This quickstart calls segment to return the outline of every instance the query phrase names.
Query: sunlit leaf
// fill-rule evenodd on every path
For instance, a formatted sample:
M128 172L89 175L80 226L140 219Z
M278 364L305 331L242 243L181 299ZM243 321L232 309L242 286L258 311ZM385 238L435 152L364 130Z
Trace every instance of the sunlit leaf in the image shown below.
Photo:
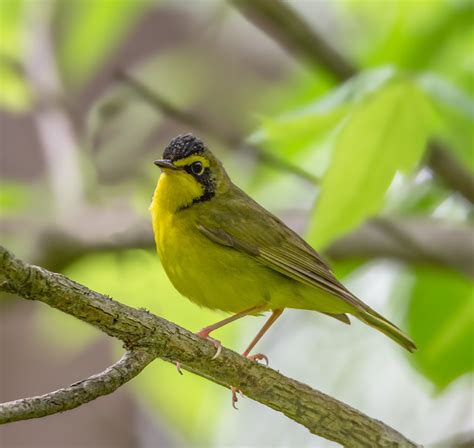
M366 218L375 214L383 204L385 193L397 171L408 171L414 168L422 156L428 134L432 114L430 104L418 88L408 81L397 81L385 87L360 104L348 118L345 125L336 139L331 163L322 181L321 192L316 205L309 231L310 240L318 247L326 246L331 240L358 225Z
M452 271L426 267L417 269L407 316L409 333L416 342L419 349L414 355L414 362L418 369L439 389L443 389L460 376L468 372L474 371L474 353L473 349L474 333L474 286L472 282L459 274Z
M366 71L348 81L339 87L334 89L317 100L275 118L264 118L260 129L249 138L249 142L262 145L269 151L276 154L292 163L297 164L315 176L320 177L327 168L330 150L328 143L331 134L344 119L353 105L359 102L391 80L398 76L397 70L392 67L384 67Z

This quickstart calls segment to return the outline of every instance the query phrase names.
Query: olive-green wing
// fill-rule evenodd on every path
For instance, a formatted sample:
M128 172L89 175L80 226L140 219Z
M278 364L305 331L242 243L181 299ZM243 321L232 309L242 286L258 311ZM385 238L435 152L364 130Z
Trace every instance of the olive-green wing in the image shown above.
M351 293L335 278L330 269L317 253L301 238L277 218L260 206L244 193L235 187L226 195L213 199L212 207L203 207L198 220L198 228L206 236L215 243L230 247L247 254L268 267L298 281L329 292L354 307L352 314L362 321L385 334L409 351L414 351L416 347L412 340L393 324L361 301ZM349 324L349 318L345 314L329 315Z
M358 308L363 307L363 303L348 291L334 276L328 266L317 253L305 241L278 219L239 190L237 198L226 198L207 210L206 214L201 215L198 225L199 230L213 242L238 250L247 254L268 267L295 280L326 291Z

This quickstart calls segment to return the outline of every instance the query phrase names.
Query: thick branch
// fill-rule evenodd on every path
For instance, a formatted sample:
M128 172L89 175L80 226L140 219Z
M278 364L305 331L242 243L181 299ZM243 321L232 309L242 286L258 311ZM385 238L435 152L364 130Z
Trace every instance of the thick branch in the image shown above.
M290 50L290 54L300 56L303 62L322 67L342 81L346 80L359 72L358 68L336 50L315 30L286 3L280 0L229 0L237 9L257 26L270 36L283 47ZM455 157L453 151L438 141L431 141L428 145L428 164L433 171L447 186L461 194L472 203L474 203L474 177ZM295 50L294 54L291 50Z
M179 361L189 370L214 382L226 386L233 384L249 397L283 413L288 417L308 428L311 432L349 447L366 447L370 446L389 447L415 447L415 444L396 431L379 421L372 419L343 403L292 379L288 378L273 370L253 362L227 349L223 349L221 354L216 360L211 360L215 350L212 344L168 321L144 311L126 306L87 288L59 274L52 273L42 268L30 265L17 259L0 245L0 290L16 294L27 299L40 301L93 325L104 332L123 341L129 350L145 351L148 356ZM3 404L0 408L0 415L5 412Z
M64 388L44 395L7 402L0 405L0 424L42 417L72 409L100 397L111 393L140 373L156 357L153 351L139 348L126 352L119 361L102 372Z

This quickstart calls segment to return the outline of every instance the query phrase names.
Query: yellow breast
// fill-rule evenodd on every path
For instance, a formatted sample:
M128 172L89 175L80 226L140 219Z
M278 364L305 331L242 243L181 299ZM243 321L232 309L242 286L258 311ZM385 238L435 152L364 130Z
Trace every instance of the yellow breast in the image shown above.
M300 295L298 283L284 277L259 263L247 255L231 248L214 243L201 233L198 228L199 217L205 215L208 208L214 206L212 201L197 204L185 209L176 208L176 194L180 194L175 179L170 180L165 173L159 180L150 208L157 249L163 266L171 282L180 293L192 301L204 307L235 313L256 306L264 306L269 309L281 307L290 298L297 300ZM299 307L296 302L294 307Z
M198 231L196 220L199 214L195 207L205 207L205 204L199 204L188 209L175 212L168 180L162 175L158 183L150 208L156 245L163 266L170 280L178 291L192 301L208 308L232 312L237 312L265 302L267 295L260 287L265 284L259 276L263 268L245 269L247 261L246 256L231 249L213 243Z

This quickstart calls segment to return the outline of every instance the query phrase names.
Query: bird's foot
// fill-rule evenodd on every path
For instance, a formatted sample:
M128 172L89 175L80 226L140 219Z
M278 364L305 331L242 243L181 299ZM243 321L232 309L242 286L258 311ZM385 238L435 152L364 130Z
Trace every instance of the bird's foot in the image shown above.
M238 410L236 403L238 402L237 393L238 393L242 396L240 397L244 397L244 396L240 390L233 386L231 386L232 405L233 408L237 410Z
M217 358L220 354L222 350L222 346L221 342L209 336L209 331L205 329L203 329L196 333L196 335L211 342L215 347L216 348L216 352L212 358L211 359L213 360Z
M257 353L257 354L247 356L248 359L256 362L260 360L263 360L265 365L268 366L269 364L269 360L267 356L261 353Z
M221 342L209 336L209 331L205 329L203 329L196 333L196 335L211 342L215 347L216 348L216 352L212 358L211 359L213 360L217 358L220 354L222 350L222 346ZM181 365L179 361L175 363L178 373L182 375ZM267 364L268 366L268 361Z
M247 355L246 358L255 362L257 362L262 359L267 367L269 365L269 361L267 356L261 353L256 353L258 354L251 355ZM238 401L237 393L238 393L243 397L244 397L243 393L240 390L233 386L231 386L231 390L232 404L233 408L237 410L238 409L236 405Z

